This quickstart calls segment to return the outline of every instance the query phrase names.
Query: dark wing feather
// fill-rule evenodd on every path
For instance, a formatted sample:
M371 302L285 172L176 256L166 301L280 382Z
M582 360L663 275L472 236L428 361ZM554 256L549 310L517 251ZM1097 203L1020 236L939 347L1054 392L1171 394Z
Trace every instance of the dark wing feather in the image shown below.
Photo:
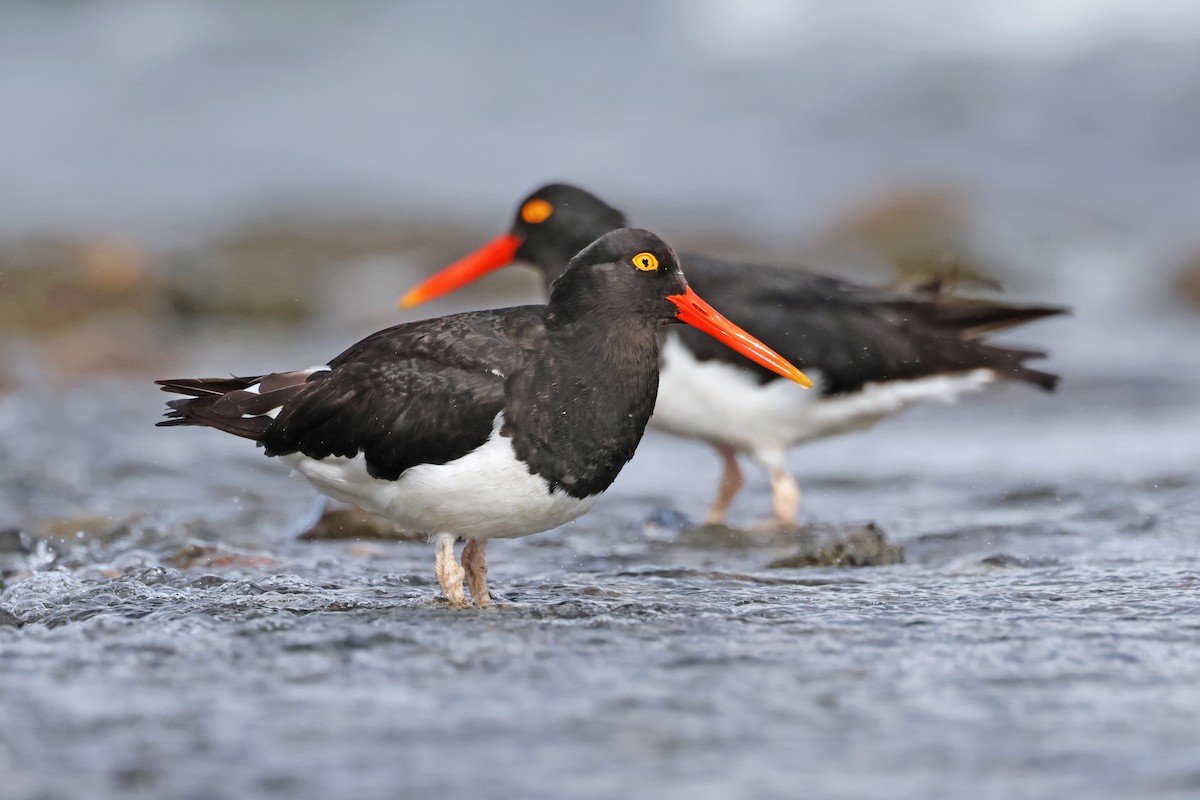
M460 457L482 445L491 433L493 421L504 405L504 381L495 375L470 371L418 358L375 365L364 362L350 362L320 375L305 391L286 406L259 438L269 456L300 452L316 460L333 456L352 457L362 452L371 476L395 481L407 468L424 463L442 464Z
M312 373L277 373L261 378L261 396L248 391L249 379L230 379L219 387L229 392L215 394L218 379L162 381L163 389L192 395L193 399L174 401L165 424L195 424L213 427L257 440L270 456L300 453L318 459L333 456L352 457L362 452L372 476L393 480L416 463L448 463L485 443L505 402L505 377L523 367L528 345L537 341L543 332L541 306L469 313L399 325L369 336L330 361L330 369ZM278 407L276 417L256 416ZM303 376L301 380L287 380L288 375Z
M933 293L901 293L859 285L807 272L777 267L754 266L691 255L683 257L683 267L690 284L722 313L801 368L820 372L825 394L852 392L871 382L914 379L937 374L989 368L1006 377L1030 382L1047 389L1053 388L1058 377L1026 367L1023 361L1044 355L1038 352L992 345L982 339L986 333L1065 311L1059 308L1014 306L956 299ZM680 333L688 347L702 360L720 360L755 370L764 382L776 377L698 331L683 329Z

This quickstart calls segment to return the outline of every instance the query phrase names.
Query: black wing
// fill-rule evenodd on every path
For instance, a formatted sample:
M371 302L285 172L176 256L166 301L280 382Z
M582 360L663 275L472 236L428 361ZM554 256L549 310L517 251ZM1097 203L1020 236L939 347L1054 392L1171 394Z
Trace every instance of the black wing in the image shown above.
M744 264L692 255L683 256L683 270L690 284L727 317L801 368L819 372L826 395L858 390L866 383L917 378L942 373L990 367L1005 376L1052 389L1058 377L1024 366L1024 360L1045 355L1040 352L992 345L983 340L984 334L1066 311L1057 307L1008 305L981 301L958 300L930 292L902 293L850 283L800 270ZM688 347L702 360L722 360L757 371L763 383L777 376L753 364L699 331L687 328L679 331Z
M523 367L528 345L537 340L541 330L541 306L456 315L395 326L367 337L331 361L328 369L310 373L284 373L262 377L260 387L274 386L269 399L252 391L247 379L235 379L228 394L216 394L215 381L163 381L164 390L192 394L195 398L173 402L171 418L162 424L200 424L255 438L270 456L300 453L313 458L364 455L370 475L393 481L414 464L446 463L469 453L487 440L505 401L505 376ZM274 419L262 415L277 408Z

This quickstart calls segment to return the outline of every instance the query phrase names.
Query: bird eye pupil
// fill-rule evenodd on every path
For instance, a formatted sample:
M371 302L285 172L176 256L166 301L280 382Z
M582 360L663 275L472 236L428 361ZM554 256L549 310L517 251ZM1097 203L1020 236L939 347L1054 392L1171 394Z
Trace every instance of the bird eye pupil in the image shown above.
M654 254L649 252L643 252L635 255L630 259L630 263L638 269L642 271L653 271L657 270L659 265L658 260Z

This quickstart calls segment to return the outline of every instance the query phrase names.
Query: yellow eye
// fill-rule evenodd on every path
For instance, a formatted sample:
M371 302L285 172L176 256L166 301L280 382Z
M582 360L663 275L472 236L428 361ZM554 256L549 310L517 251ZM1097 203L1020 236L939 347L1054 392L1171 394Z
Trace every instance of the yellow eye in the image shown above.
M527 223L534 224L538 224L550 217L553 212L553 206L547 201L540 198L535 198L526 202L522 207L520 211L521 218Z
M644 271L653 271L658 269L659 263L655 255L648 252L642 252L633 257L632 262L637 269Z

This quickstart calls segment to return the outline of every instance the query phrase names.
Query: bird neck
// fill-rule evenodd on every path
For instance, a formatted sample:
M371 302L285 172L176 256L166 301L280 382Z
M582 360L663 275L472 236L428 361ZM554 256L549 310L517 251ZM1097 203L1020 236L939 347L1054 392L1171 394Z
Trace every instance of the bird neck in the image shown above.
M658 326L640 317L612 317L599 312L578 317L565 324L548 327L548 334L558 350L566 356L564 364L581 373L594 373L604 381L617 380L641 381L651 373L657 379L659 353Z
M612 231L626 226L624 216L612 209L611 213L599 214L588 220L575 225L565 226L555 235L550 235L539 241L530 254L529 259L542 274L545 286L548 292L552 283L560 277L573 257L598 238Z
M582 320L547 330L552 356L543 359L519 377L510 394L511 412L506 408L506 432L512 437L515 450L532 471L546 479L551 489L582 498L605 491L634 453L653 410L658 387L658 343L653 326L604 325L602 320Z

